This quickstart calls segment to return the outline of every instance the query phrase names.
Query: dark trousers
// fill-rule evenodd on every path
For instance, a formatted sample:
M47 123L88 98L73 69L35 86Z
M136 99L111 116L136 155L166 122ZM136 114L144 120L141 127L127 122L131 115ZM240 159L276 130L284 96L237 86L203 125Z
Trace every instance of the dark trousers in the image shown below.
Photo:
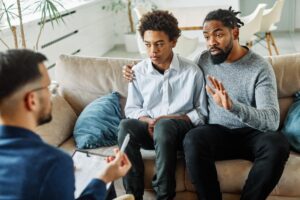
M164 199L168 200L174 198L176 185L175 180L175 174L177 155L177 150L182 149L182 143L185 135L192 127L191 123L189 123L183 120L167 119L162 119L155 123L153 140L148 132L148 127L147 123L133 119L126 119L121 121L119 128L118 139L119 146L121 146L126 135L128 132L130 135L130 140L125 152L128 156L132 164L132 167L128 174L123 179L123 181L126 192L134 195L136 200L139 200L143 198L144 188L144 165L140 151L140 148L149 149L155 149L156 157L155 163L156 167L156 174L153 179L152 183L153 187L157 194L157 199Z
M241 195L241 200L265 200L280 179L286 162L289 156L289 146L287 141L281 133L277 132L263 132L250 128L229 129L220 125L203 125L189 131L184 140L183 145L188 173L191 180L197 191L198 198L202 200L222 200L215 163L216 160L237 159L244 159L252 161L253 165L250 171Z

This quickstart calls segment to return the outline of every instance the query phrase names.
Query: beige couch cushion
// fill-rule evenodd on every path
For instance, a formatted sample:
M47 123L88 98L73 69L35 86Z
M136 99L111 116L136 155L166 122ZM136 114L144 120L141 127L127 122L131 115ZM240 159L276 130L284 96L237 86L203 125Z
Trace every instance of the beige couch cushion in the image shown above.
M272 64L276 77L278 92L279 101L280 109L280 126L281 128L283 124L289 108L293 101L293 96L295 92L300 91L300 54L298 53L296 54L281 55L277 56L267 57L267 60Z
M244 160L228 160L226 161L220 161L216 162L217 169L218 173L218 178L220 183L221 191L227 193L234 193L238 194L241 193L244 184L248 176L252 163L248 161ZM300 158L299 154L292 153L289 158L287 162L282 176L280 180L270 195L285 196L291 196L291 197L295 196L299 198L300 194L300 190L296 186L300 185L300 181L299 177L300 171ZM190 191L195 191L195 189L188 178L185 179L187 190Z
M62 86L60 89L60 93L70 104L75 111L77 115L81 112L86 105L95 99L102 96L107 94L113 91L119 92L123 98L121 100L121 104L124 109L125 99L127 96L127 81L123 79L122 74L122 67L123 65L132 63L138 60L127 59L105 58L97 58L73 56L61 55L59 59L55 68L56 70L56 81Z
M278 91L279 98L289 97L293 96L296 92L300 90L300 53L296 54L282 55L270 57L269 60L271 63L273 67L276 76Z
M73 134L73 128L75 124L77 117L75 113L71 107L61 96L57 95L56 96L52 96L52 121L49 123L39 126L35 130L37 134L41 136L41 137L45 142L54 146L59 146Z

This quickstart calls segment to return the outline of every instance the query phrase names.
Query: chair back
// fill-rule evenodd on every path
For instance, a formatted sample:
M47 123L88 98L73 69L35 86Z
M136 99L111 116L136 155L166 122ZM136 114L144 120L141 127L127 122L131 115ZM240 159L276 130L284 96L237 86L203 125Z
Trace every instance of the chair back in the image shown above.
M256 33L260 31L263 14L263 12L266 6L266 4L259 4L256 8L250 15L243 17L241 17L241 19L244 23L244 26L241 27L239 33L239 37L240 43L247 43L253 40L255 32Z
M267 9L264 11L261 25L260 32L269 32L273 30L276 30L277 28L275 25L276 23L280 21L281 17L282 9L283 11L284 0L277 0L274 4L272 8L268 9Z
M139 52L142 57L146 57L146 51L144 43L142 37L140 35L139 31L136 31L136 35L138 47ZM145 14L149 11L150 10L148 10L142 6L135 6L133 10L138 20L139 21L142 17ZM138 30L138 23L136 26L136 30Z
M197 49L199 45L199 41L198 38L190 38L186 37L183 35L182 35L178 38L177 42L176 47L173 49L175 53L179 54L179 55L184 57L188 57Z
M147 9L142 6L135 6L137 7L133 7L135 8L133 9L136 15L138 20L140 20L142 16L143 15L149 11Z

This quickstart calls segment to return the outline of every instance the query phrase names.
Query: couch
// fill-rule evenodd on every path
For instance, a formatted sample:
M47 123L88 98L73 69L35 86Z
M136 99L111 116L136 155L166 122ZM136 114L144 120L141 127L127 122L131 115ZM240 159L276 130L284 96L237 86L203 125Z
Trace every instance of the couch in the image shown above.
M37 131L45 142L63 149L71 154L75 150L75 145L72 133L74 125L78 116L85 106L98 97L113 91L117 91L122 95L121 104L123 109L126 101L127 89L128 84L122 77L122 71L121 66L127 63L131 63L137 60L110 58L97 58L61 55L56 65L56 80L59 84L58 94L52 96L53 106L53 114L54 118L51 123L38 127ZM281 127L286 115L289 107L293 100L292 96L295 92L300 90L300 54L294 54L269 57L265 59L272 64L276 75L278 88L278 96L280 105ZM219 180L224 200L233 200L238 199L252 164L248 161L244 160L229 160L216 162ZM267 200L300 200L300 154L291 152L281 179ZM197 199L194 187L189 180L186 170L183 158L178 158L176 173L176 199ZM145 194L144 199L155 199L155 195L151 186L151 180L155 170L154 159L154 151L142 151L145 167ZM100 152L106 155L110 155L112 147L90 150Z

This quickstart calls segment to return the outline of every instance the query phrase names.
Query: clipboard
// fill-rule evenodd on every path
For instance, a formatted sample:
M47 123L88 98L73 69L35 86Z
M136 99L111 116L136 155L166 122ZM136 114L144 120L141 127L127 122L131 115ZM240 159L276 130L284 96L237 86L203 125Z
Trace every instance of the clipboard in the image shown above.
M83 150L78 150L78 149L73 152L72 158L74 163L75 185L75 198L78 198L83 191L92 179L97 178L98 174L99 175L100 171L104 170L104 169L107 164L105 155L94 153ZM111 186L111 182L106 185L107 193L107 195L110 191Z

